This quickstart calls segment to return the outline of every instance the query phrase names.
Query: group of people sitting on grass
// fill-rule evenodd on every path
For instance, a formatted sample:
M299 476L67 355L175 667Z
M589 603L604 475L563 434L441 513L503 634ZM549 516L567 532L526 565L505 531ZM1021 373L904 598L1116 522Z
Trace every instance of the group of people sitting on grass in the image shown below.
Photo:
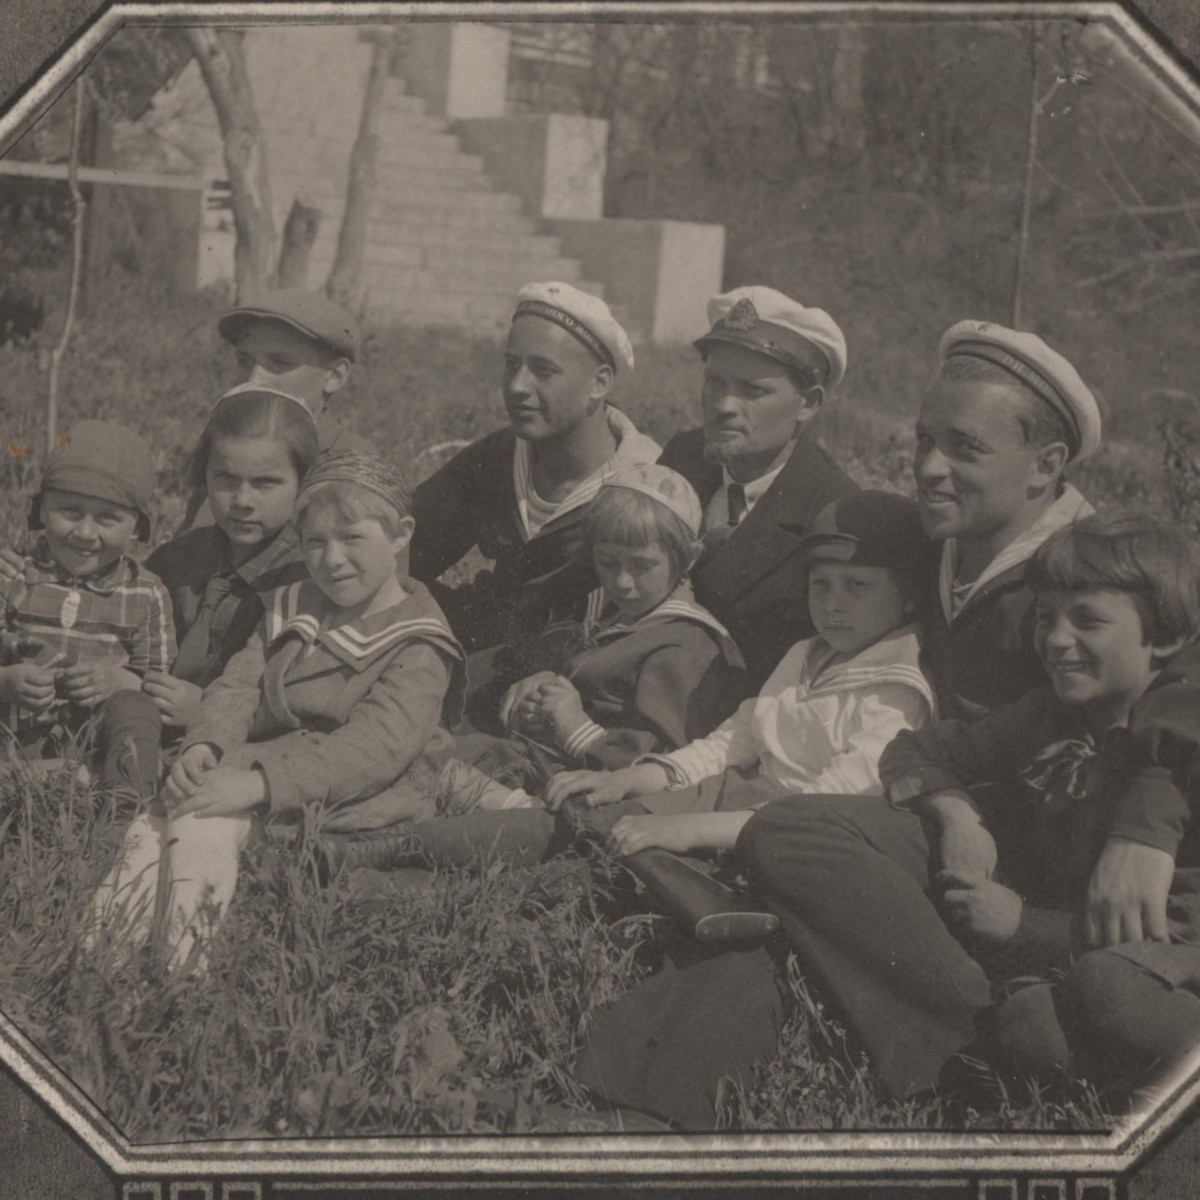
M603 301L561 283L538 283L519 292L504 350L502 390L508 425L465 448L411 493L393 463L339 425L334 400L359 354L355 320L319 295L289 289L227 312L217 324L247 380L217 400L193 451L186 527L142 561L130 548L150 536L153 455L137 432L108 421L82 420L49 456L30 512L31 546L3 554L5 731L13 761L52 758L85 736L100 786L133 802L120 853L96 891L87 937L159 947L174 970L204 971L210 942L235 894L240 854L265 828L304 821L320 859L315 878L424 863L464 871L498 858L515 870L599 840L645 884L636 899L674 915L680 932L660 969L592 1019L574 1074L606 1105L689 1129L712 1128L722 1078L745 1081L775 1051L787 1000L779 966L787 953L867 1055L880 1085L895 1098L970 1090L974 1063L1003 1078L1051 1081L1075 1074L1133 1096L1184 1069L1200 1035L1200 829L1190 807L1200 778L1200 556L1186 532L1150 515L1092 508L1063 473L1100 446L1101 408L1072 365L1035 335L973 320L948 329L917 417L913 469L917 498L859 487L810 436L809 425L846 372L847 344L831 316L763 286L713 297L698 349L701 424L659 446L608 400L616 378L635 371L630 341ZM490 565L454 587L439 579L473 550Z

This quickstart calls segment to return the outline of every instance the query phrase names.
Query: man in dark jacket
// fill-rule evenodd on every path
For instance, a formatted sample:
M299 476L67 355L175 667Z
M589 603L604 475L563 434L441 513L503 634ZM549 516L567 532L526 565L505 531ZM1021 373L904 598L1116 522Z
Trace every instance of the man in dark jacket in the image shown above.
M800 538L818 512L858 487L804 431L828 393L843 377L846 365L846 342L836 323L821 309L808 308L769 287L743 287L713 298L707 307L712 329L695 343L704 359L703 427L678 434L668 444L660 461L689 478L704 505L705 552L690 574L699 603L710 609L733 635L747 663L746 694L754 694L793 643L814 634L807 609L805 573L799 550Z

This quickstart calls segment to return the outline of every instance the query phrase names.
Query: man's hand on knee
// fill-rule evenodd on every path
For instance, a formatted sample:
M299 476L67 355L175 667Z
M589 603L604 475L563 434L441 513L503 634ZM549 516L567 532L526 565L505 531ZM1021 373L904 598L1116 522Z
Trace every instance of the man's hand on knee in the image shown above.
M996 868L997 852L994 839L983 823L980 815L966 792L949 790L922 797L918 809L922 816L932 821L937 831L936 843L939 863L938 881L943 883L951 876L959 880L983 881L990 879Z
M1089 882L1084 915L1084 934L1088 945L1099 947L1146 940L1169 941L1166 911L1168 895L1174 874L1175 862L1171 854L1155 847L1114 837L1106 843Z

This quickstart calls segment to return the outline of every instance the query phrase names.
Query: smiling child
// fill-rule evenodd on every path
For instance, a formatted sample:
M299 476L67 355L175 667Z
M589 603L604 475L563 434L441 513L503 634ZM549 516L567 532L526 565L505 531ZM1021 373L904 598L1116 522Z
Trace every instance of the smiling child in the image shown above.
M747 826L738 847L756 891L769 898L804 968L864 1045L889 1092L900 1097L931 1087L958 1051L1021 1077L1052 1078L1072 1069L1096 1085L1136 1087L1164 1078L1197 1044L1200 1033L1200 833L1194 820L1200 746L1199 556L1184 532L1149 517L1109 509L1057 532L1034 554L1027 577L1036 599L1036 648L1051 681L972 725L953 720L899 735L884 753L879 770L893 807L803 801L781 822L782 806L769 806ZM853 963L837 947L854 946Z
M175 964L186 962L193 946L222 915L235 890L239 856L260 814L297 820L306 809L318 809L323 828L372 829L432 808L440 774L453 742L442 723L455 721L462 695L462 653L437 605L422 584L407 576L407 549L413 530L404 480L387 462L352 451L325 453L309 472L297 503L296 520L310 579L283 587L264 598L265 616L258 630L205 693L163 793L170 814L161 840L168 856L168 936Z
M35 757L57 757L94 714L101 783L149 797L157 786L160 722L152 702L140 692L144 675L169 668L175 652L170 598L158 578L126 555L134 537L149 537L153 468L149 446L132 430L110 422L79 422L49 457L28 524L41 535L13 578L0 579L13 661L0 668L0 698L10 706L6 724L26 752Z

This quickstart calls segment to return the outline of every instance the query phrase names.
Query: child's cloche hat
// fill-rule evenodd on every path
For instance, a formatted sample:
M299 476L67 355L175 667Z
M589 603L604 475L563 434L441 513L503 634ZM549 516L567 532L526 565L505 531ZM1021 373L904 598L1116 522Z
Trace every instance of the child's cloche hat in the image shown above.
M863 490L844 497L826 506L808 527L801 539L801 552L808 563L832 562L910 571L919 566L927 553L927 541L920 524L918 505L907 497L880 490Z
M42 529L40 497L48 488L109 501L138 513L137 536L144 541L149 539L151 526L149 510L154 488L153 457L148 444L135 430L110 421L86 420L77 423L49 455L43 472L38 495L34 499L27 522L31 530Z
M640 463L621 468L605 479L602 488L624 488L642 493L661 503L681 520L694 537L699 537L702 520L702 507L694 488L681 474L667 467L650 463Z
M402 473L389 462L379 457L354 450L330 450L321 454L306 475L297 502L297 508L306 495L319 485L330 483L349 483L365 489L381 497L403 517L410 515L409 489Z

